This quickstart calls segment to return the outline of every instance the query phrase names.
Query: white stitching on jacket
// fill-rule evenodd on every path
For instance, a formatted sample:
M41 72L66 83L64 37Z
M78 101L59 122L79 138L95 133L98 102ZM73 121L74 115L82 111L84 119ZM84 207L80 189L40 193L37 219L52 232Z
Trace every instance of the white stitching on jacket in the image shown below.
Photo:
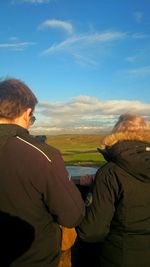
M40 149L35 146L27 141L23 139L18 136L16 136L18 139L24 142L37 150L46 157L49 162L52 162L50 158Z

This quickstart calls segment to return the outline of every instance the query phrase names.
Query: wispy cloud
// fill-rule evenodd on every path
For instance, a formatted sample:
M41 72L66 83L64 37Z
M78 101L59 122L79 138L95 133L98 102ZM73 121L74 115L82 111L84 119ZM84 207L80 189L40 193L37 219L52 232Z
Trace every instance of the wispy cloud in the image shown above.
M37 107L37 114L39 117L39 122L36 123L33 130L47 133L51 133L78 132L92 132L92 133L103 130L109 129L113 126L119 115L126 112L130 112L145 116L150 119L150 104L145 103L138 101L117 100L113 100L103 101L96 98L91 97L87 96L79 96L72 99L68 102L64 102L50 103L51 102L44 103L40 103ZM40 117L42 118L40 122Z
M141 48L143 49L136 49L138 50L134 51L134 54L127 57L126 60L127 61L131 63L133 63L139 61L141 62L142 59L146 57L147 59L147 53L149 53L149 48L147 52L147 49Z
M81 64L92 65L96 65L98 57L106 55L106 49L110 49L110 45L111 43L116 41L116 42L125 38L126 38L127 34L123 32L114 32L108 31L106 32L98 32L91 34L85 34L75 35L75 34L63 41L59 43L55 44L55 43L41 53L42 56L47 55L51 55L60 52L64 52L69 54L73 57L75 61ZM105 42L105 46L103 45Z
M132 36L133 39L144 39L148 37L149 36L144 33L134 33Z
M126 60L127 61L131 63L132 63L138 60L139 56L137 53L136 55L130 56L127 57Z
M133 13L133 16L135 20L137 23L141 23L143 18L143 15L145 15L141 12L137 11Z
M81 49L81 47L85 47L85 45L91 45L95 43L105 43L114 41L119 40L125 38L126 34L127 33L119 32L106 32L104 33L97 33L86 35L75 35L58 44L55 44L51 46L43 52L43 56L45 54L49 54L54 53L61 50L67 50L70 48L76 47L77 48L79 44L79 48Z
M52 1L56 1L54 0L12 0L12 2L13 4L18 3L24 3L37 4L41 4L48 3Z
M34 42L23 42L19 41L17 37L10 37L9 40L10 38L10 42L2 43L0 43L0 49L7 49L17 51L22 51L29 47L30 46L37 44Z
M150 66L148 65L149 66L145 66L141 67L128 70L125 71L126 74L132 77L139 78L143 78L147 76L150 76Z
M51 19L53 20L47 20L40 24L38 28L38 29L53 28L58 28L64 30L69 33L71 33L69 34L73 33L73 25L69 22L68 22L61 20Z

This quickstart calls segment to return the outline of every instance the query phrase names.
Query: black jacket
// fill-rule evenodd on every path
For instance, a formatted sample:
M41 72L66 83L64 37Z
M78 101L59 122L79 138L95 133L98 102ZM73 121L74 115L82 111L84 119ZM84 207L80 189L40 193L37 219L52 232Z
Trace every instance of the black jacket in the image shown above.
M101 168L98 171L95 178L92 195L92 202L87 209L86 215L78 229L78 234L83 241L90 242L97 242L97 246L99 246L99 252L97 256L98 260L98 266L105 267L150 267L150 142L132 141L120 141L106 150L104 154L108 162Z
M58 150L46 144L38 143L37 139L31 136L26 129L16 125L10 124L1 124L0 127L0 237L1 246L0 255L0 261L3 257L6 263L0 264L0 266L23 267L53 267L57 266L60 254L61 238L61 230L60 225L68 227L74 227L79 224L84 215L84 205L80 193L74 184L68 179L68 175L64 163Z

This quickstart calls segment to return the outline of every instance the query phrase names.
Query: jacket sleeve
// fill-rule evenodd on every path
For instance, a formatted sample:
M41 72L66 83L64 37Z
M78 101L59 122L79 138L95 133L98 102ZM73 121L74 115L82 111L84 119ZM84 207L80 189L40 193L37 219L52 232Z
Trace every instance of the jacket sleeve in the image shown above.
M91 204L87 207L85 216L81 223L77 229L78 234L80 238L84 241L89 242L102 242L109 232L111 220L112 220L115 210L115 192L117 188L116 182L113 181L113 176L111 172L111 168L110 171L107 167L107 163L105 166L98 170L94 183L92 192L91 193Z
M49 211L60 225L67 227L74 227L78 225L84 217L85 213L85 207L84 202L79 191L73 182L69 180L69 176L67 171L63 160L58 150L53 156L51 163L47 163L46 167L44 171L45 177L45 183L43 195L44 195L44 201Z

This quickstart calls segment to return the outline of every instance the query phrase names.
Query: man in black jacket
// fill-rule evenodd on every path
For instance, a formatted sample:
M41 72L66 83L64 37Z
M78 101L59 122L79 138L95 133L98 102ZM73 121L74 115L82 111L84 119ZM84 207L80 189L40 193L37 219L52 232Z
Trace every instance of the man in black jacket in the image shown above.
M70 227L75 227L80 223L84 215L84 204L80 193L74 184L68 178L68 174L59 151L45 143L43 144L29 134L28 129L35 119L33 115L34 110L37 100L32 91L21 81L14 79L7 79L0 81L0 227L3 234L0 255L0 259L7 260L0 266L23 267L55 267L58 265L61 248L61 226Z

